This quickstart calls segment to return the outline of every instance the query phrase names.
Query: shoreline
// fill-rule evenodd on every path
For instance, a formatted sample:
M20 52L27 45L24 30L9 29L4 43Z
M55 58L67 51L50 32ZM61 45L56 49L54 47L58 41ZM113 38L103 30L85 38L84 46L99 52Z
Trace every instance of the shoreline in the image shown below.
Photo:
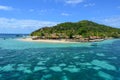
M31 38L18 38L20 39L16 39L20 41L31 42L39 42L52 43L78 43L80 42L75 42L67 41L64 39L58 40L46 39L42 39L34 40Z
M20 39L16 39L20 41L31 42L39 42L52 43L82 43L79 41L72 40L74 41L67 39L68 40L64 39L38 39L34 40L31 38L18 38ZM94 39L96 40L84 41L81 42L99 42L104 40L106 39Z

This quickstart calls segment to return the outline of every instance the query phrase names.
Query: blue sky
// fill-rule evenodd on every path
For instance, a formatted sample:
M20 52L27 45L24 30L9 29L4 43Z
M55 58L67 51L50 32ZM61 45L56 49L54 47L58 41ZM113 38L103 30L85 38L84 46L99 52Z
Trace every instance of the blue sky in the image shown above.
M75 22L82 20L91 20L100 23L120 28L120 0L0 0L0 33L29 33L41 27L47 26L51 26L62 22L66 22L70 21Z

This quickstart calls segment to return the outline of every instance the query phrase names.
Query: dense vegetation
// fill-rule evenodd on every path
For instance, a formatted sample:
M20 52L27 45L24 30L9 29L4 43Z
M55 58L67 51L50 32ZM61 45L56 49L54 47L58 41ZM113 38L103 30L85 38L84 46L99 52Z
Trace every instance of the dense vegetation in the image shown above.
M59 39L57 38L62 39L71 39L75 38L73 39L78 38L76 39L81 38L90 38L88 39L92 38L90 39L95 38L105 38L112 37L116 38L120 37L120 29L111 27L109 26L104 25L96 23L91 21L85 20L78 22L75 23L69 22L62 23L55 26L49 27L40 28L40 29L35 31L31 33L31 36L38 36L42 38L52 39L56 38Z

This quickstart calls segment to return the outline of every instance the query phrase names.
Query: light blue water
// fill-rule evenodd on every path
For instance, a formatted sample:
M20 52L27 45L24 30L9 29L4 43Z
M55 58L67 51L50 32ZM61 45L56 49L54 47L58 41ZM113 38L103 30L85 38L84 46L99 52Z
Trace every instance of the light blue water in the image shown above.
M92 46L90 45L94 43L53 43L55 44L49 43L43 43L29 42L25 42L14 39L9 38L4 40L3 38L0 38L0 80L120 80L120 39L107 40L102 42L97 42L97 46Z

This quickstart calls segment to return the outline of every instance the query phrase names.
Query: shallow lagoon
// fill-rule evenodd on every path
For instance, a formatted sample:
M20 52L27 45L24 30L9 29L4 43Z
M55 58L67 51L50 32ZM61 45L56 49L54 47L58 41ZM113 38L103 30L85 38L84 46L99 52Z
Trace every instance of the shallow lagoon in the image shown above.
M49 43L41 43L25 42L19 41L12 39L5 39L7 40L0 39L0 80L120 80L120 39L108 40L101 42L97 42L98 46L91 46L92 43L62 43L64 44L56 43L53 44Z

